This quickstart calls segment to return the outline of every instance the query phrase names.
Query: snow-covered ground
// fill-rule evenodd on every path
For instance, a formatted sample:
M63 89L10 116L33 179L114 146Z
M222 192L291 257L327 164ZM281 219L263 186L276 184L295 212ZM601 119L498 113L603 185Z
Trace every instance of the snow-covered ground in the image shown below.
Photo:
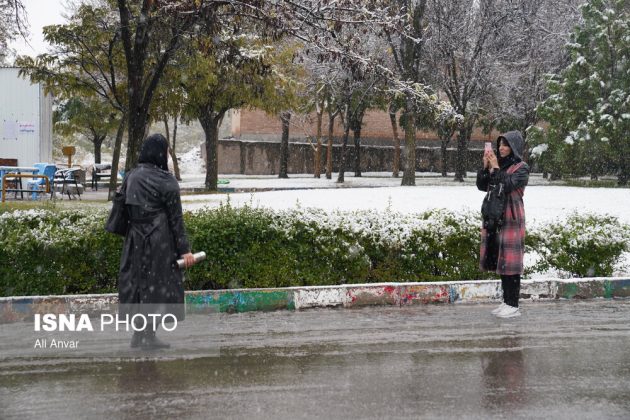
M316 188L327 189L361 187L397 187L401 185L401 178L392 178L391 173L375 172L365 172L362 177L354 177L351 172L347 172L344 183L337 184L337 173L334 173L331 180L326 179L324 174L319 178L314 178L312 174L293 174L287 179L279 179L277 175L219 175L219 179L229 180L228 188L243 189L253 188L260 189L312 189ZM416 172L417 185L449 185L459 185L453 182L453 175L443 179L438 173L424 172ZM205 175L183 173L183 182L179 183L182 188L202 188L205 180ZM468 182L473 181L475 174L470 173Z
M201 151L199 147L194 147L187 152L179 155L178 158L180 173L182 176L190 174L205 174L205 166L203 161L201 157ZM169 166L172 167L172 163L169 159Z
M219 176L230 180L229 188L290 188L285 190L260 192L205 195L189 195L182 197L185 209L195 209L207 206L214 207L229 201L232 206L247 205L277 209L284 209L297 206L344 210L371 209L378 211L388 208L402 212L421 212L435 208L443 208L459 211L480 209L483 193L477 190L471 175L463 185L454 182L449 178L418 176L416 187L400 187L400 180L385 176L372 175L359 178L347 176L343 186L326 179L315 179L308 175L293 176L286 181L271 177ZM624 222L630 223L630 193L629 189L605 188L582 188L551 185L538 176L532 176L530 184L526 189L524 198L527 220L531 223L545 222L562 218L574 211L581 213L591 212L614 215ZM203 185L203 177L198 181L186 177L181 186ZM291 188L310 188L300 190Z
M190 210L206 206L215 207L228 201L235 206L247 205L268 207L275 209L285 209L297 206L322 208L328 210L351 210L364 209L377 211L387 209L403 212L421 212L435 208L444 208L456 211L479 211L484 194L475 188L475 173L469 173L463 184L454 182L452 174L445 178L436 173L416 172L416 187L400 187L401 179L392 177L390 172L364 172L362 177L353 177L353 171L348 171L343 184L336 183L337 173L329 180L323 177L315 179L312 174L291 174L288 179L279 179L277 175L261 176L220 174L219 178L230 182L219 186L239 190L271 190L275 191L204 195L186 195L182 197L184 208ZM572 212L584 213L589 212L614 215L624 222L630 223L630 189L566 187L542 178L540 174L532 174L524 197L527 221L529 225L563 218ZM183 180L180 184L181 189L204 188L205 170L199 147L195 147L179 155L179 166Z

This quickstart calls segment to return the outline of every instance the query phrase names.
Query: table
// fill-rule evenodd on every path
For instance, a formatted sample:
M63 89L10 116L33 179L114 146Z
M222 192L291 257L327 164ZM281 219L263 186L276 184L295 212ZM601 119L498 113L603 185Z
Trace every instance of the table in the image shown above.
M23 172L29 172L34 174L38 172L38 168L33 167L21 166L0 166L0 200L3 200L2 193L2 184L4 180L4 176L8 173L17 173L19 174Z

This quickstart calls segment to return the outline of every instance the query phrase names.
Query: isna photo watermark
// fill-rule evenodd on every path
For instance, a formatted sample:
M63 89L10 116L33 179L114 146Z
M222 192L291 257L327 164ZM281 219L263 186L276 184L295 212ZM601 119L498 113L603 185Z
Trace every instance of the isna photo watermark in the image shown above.
M143 331L149 328L155 330L160 326L166 331L174 331L177 327L177 317L173 314L152 313L146 314L139 313L131 315L127 314L121 316L118 314L101 314L99 321L95 328L88 314L80 314L77 318L77 314L59 314L48 313L44 314L34 314L34 331L59 332L65 331L76 332L92 332L96 330L103 331L111 327L117 331Z

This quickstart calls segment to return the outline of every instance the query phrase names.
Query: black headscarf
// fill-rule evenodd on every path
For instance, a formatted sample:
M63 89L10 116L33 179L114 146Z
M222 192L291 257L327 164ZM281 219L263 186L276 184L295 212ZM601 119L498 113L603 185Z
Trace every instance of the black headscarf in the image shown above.
M520 157L515 155L515 150L509 138L507 138L503 135L497 139L497 153L500 146L501 140L504 140L511 149L511 154L505 157L501 157L499 153L498 158L498 163L501 170L504 170L508 168L512 165L517 163L521 161Z
M167 163L168 159L168 145L167 141L163 135L158 133L159 134L153 134L145 139L142 145L139 158L137 163L147 163L156 165L163 170L168 171L168 167Z
M521 160L514 156L514 153L509 153L511 154L505 157L498 156L498 161L500 169L503 170L509 167L514 164L518 163Z
M500 135L497 139L497 153L499 149L501 140L504 140L511 149L511 154L504 158L498 156L498 162L501 170L504 170L510 166L519 162L522 160L523 152L525 144L522 136L519 131L510 131Z

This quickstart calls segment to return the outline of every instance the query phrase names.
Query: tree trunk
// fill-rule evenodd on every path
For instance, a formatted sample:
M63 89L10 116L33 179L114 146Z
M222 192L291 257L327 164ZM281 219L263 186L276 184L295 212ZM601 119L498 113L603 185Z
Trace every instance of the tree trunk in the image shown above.
M460 128L457 141L457 150L455 166L455 181L463 182L466 175L466 155L468 144L474 123L474 119L468 122L465 122L462 128Z
M173 135L172 140L171 156L173 161L175 176L178 181L181 181L181 177L180 173L179 164L177 159L176 150L176 144L178 125L178 118L177 115L174 119Z
M341 156L339 160L339 172L337 175L337 182L341 183L345 181L346 165L346 160L348 148L348 137L350 134L350 107L347 103L344 107L345 111L341 116L343 123L343 137L341 141Z
M95 134L92 140L94 147L94 160L96 164L100 164L101 162L101 151L103 142L106 136L96 135Z
M147 121L147 115L145 111L135 109L129 117L128 139L125 170L128 171L136 165L138 159L141 146L145 136Z
M143 104L145 93L143 87L144 65L144 61L146 54L144 41L136 40L141 45L135 45L135 50L132 52L132 56L127 56L128 93L129 106L128 123L128 139L126 155L126 162L125 170L128 171L136 165L142 143L145 137L145 133L148 119L148 110ZM150 99L154 92L145 92ZM137 51L139 48L142 52Z
M355 177L361 177L361 134L362 124L363 118L365 114L365 108L359 105L355 111L351 113L351 117L349 118L350 128L353 132L354 143L355 151L354 167Z
M445 136L441 138L441 158L442 164L441 173L442 177L447 177L447 169L448 165L447 152L447 146L450 141L450 137L445 137Z
M334 123L337 113L329 113L328 133L327 146L327 150L326 173L326 179L332 179L332 174L333 164L332 159L333 143Z
M167 143L169 144L169 150L170 154L173 164L173 169L175 178L179 181L181 181L181 178L179 170L177 158L175 150L175 144L177 128L177 116L174 120L173 137L171 142L171 140L169 127L168 123L168 119L166 116L163 121L164 123L166 134Z
M394 155L392 176L395 178L399 178L400 164L400 157L401 153L400 144L400 140L398 130L398 126L397 122L396 113L390 110L390 120L392 128L393 133L394 151Z
M117 177L119 165L120 156L122 145L122 140L124 136L126 124L126 115L122 115L117 131L113 154L111 173L112 175L110 179L108 196L108 200L112 200L116 190L117 184Z
M287 111L280 113L280 117L282 124L282 135L280 149L280 161L279 178L288 178L288 169L289 147L289 126L291 115L291 113Z
M165 135L169 149L171 149L170 130L168 123L168 117L164 117L163 119L164 127L166 135Z
M528 127L533 126L537 123L538 120L534 118L527 118L526 116L526 121L523 125L520 130L524 141L524 147L522 155L522 160L529 163L530 151L530 145L529 140L527 135L528 133ZM534 115L537 113L533 112L531 113Z
M340 163L338 176L337 183L343 183L345 180L345 172L347 149L347 145L349 136L350 126L347 120L348 114L346 111L346 115L344 123L344 131L342 143Z
M416 167L415 144L415 137L416 131L415 120L415 116L413 104L413 98L407 98L405 105L405 122L404 126L405 134L405 166L401 186L415 186L415 171Z
M218 112L208 111L208 107L200 110L198 118L205 134L206 160L206 169L205 188L209 191L214 192L218 191L218 148L219 124L223 116L224 112L216 113Z
M314 178L321 178L321 169L322 137L322 129L323 111L323 107L318 105L317 114L317 135L315 155L314 174Z
M455 165L455 181L463 182L465 174L465 152L467 147L466 133L466 129L464 128L459 130L458 138L457 143L457 149Z
M630 178L630 174L627 154L623 153L619 153L619 162L618 185L621 186L627 186L628 182ZM619 149L622 150L624 149Z
M360 142L361 138L361 129L359 123L359 127L353 130L354 137L355 155L354 167L355 177L362 177L360 164L361 162L361 146Z

